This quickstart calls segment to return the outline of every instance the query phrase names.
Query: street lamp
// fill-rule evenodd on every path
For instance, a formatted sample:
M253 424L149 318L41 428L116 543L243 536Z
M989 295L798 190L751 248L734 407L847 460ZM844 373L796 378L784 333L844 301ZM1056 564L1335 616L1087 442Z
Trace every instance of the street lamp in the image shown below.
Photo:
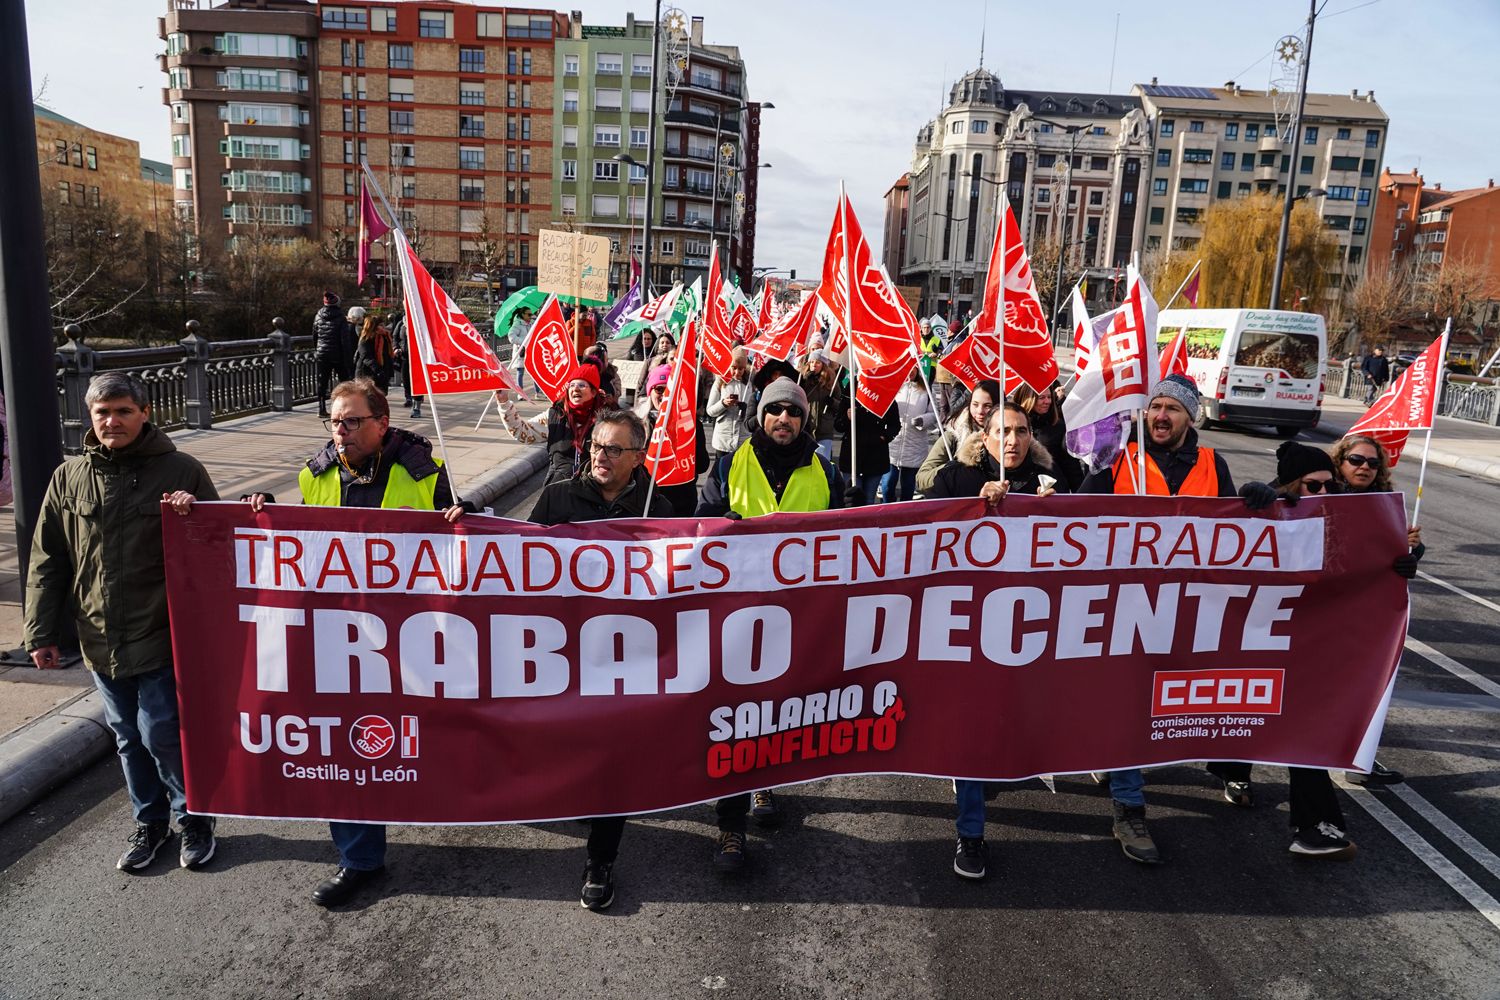
M950 273L949 310L948 320L951 327L957 324L956 306L957 284L957 256L955 252L951 257L952 265ZM934 212L934 217L946 219L955 224L969 220L968 216L956 217L948 213ZM944 253L950 253L950 240L944 239Z
M1289 195L1285 204L1284 218L1278 239L1278 248L1273 270L1270 309L1279 309L1281 297L1282 274L1284 269L1289 232L1289 222L1294 204L1303 199L1324 197L1327 193L1324 188L1313 188L1298 194L1290 194L1290 185L1288 191Z
M634 219L630 204L631 199L630 192L635 180L634 172L638 169L644 174L647 172L645 167L636 161L627 153L619 153L612 156L613 160L625 166L627 171L626 188L626 205L628 224L628 235L626 247L627 270L626 275L627 280L623 283L628 291L629 263L633 261L633 243ZM649 190L643 211L649 211ZM646 179L644 175L640 180L644 183Z
M732 177L735 168L732 161L737 158L738 147L723 142L722 125L725 111L721 108L715 111L715 137L711 183L712 192L711 205L711 231L716 237L718 226L717 210L720 184L720 159L730 162L730 173ZM734 110L741 113L749 109L753 102L741 101L736 103ZM762 102L757 106L762 110L775 109L776 105L772 102ZM729 228L729 240L732 241L733 229L732 224ZM733 209L731 208L731 221L733 218ZM731 269L733 264L731 254Z
M1054 298L1051 315L1055 327L1059 313L1063 266L1066 254L1069 231L1069 212L1070 206L1072 161L1076 154L1079 134L1085 129L1092 130L1095 123L1081 125L1067 124L1034 115L1034 120L1065 129L1069 136L1069 148L1064 175L1064 188L1061 209L1062 213L1061 238L1054 281Z

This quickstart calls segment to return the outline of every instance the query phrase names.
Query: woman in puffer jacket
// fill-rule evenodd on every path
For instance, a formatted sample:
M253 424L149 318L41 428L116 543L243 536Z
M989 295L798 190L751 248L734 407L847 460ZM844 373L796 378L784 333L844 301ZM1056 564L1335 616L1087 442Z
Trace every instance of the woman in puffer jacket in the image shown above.
M884 502L896 502L913 499L918 468L928 455L937 430L938 420L925 387L920 370L914 367L910 376L898 392L895 402L900 420L900 430L896 438L889 444L890 467L884 478L882 488Z

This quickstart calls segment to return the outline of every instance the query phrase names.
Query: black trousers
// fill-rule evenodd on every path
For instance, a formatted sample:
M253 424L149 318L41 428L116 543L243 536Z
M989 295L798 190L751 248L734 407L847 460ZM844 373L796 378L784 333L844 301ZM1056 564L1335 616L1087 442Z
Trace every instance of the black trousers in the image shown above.
M320 413L326 413L329 393L333 385L342 380L343 374L341 365L337 360L317 358L315 362L316 379L318 390L318 401Z
M1317 827L1319 823L1328 822L1341 830L1345 829L1345 821L1329 771L1312 768L1289 768L1289 791L1290 825L1295 830ZM1251 781L1252 764L1240 762L1211 762L1206 766L1209 772L1226 781Z
M625 825L626 817L622 816L592 818L590 822L590 832L587 844L587 854L590 862L607 863L612 864L616 860Z
M748 792L737 795L719 799L716 803L717 824L720 831L744 834L747 829L747 818L751 805L752 795Z

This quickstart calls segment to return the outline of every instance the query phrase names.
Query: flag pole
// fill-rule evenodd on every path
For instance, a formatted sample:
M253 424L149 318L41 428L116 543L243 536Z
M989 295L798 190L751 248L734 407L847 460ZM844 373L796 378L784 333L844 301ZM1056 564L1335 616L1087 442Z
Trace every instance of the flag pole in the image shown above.
M917 370L923 383L935 419L938 418L939 412L930 381L922 367L921 351L917 341L913 339L912 348ZM955 459L952 445L947 439L939 420L938 425L939 439L943 444L951 462ZM886 268L882 263L881 271L888 284L894 287Z
M402 270L403 294L412 288L407 272L409 267L407 256L408 239L385 194L374 177L367 160L363 156L359 162L367 182L387 210L393 230L400 235L400 266ZM429 394L435 430L443 465L455 503L459 500L451 464L447 454L436 397L429 384ZM420 320L414 327L410 308L406 308L408 328L420 342L428 337L425 311ZM423 364L420 354L418 358L409 359L409 364Z
M1001 391L1001 415L1000 424L1002 452L999 464L1001 484L1008 482L1004 461L1004 446L1005 424L1004 404L1009 400L1005 389L1006 381L1005 348L1005 302L1008 243L1009 234L1006 222L1009 214L1006 210L1006 196L1003 188L998 190L997 203L999 215L1000 247L1000 278L995 326L998 343L999 369L999 387ZM990 261L990 268L995 267L995 261Z
M1446 321L1439 350L1438 365L1434 391L1438 394L1434 399L1432 420L1428 422L1419 472L1419 476L1413 509L1411 527L1417 527L1427 467L1433 426L1436 420L1438 404L1445 379L1446 355L1451 331L1452 321L1450 316Z
M857 387L859 364L851 316L851 297L853 293L853 254L850 247L847 220L847 203L844 180L840 180L840 229L843 241L845 284L843 319L850 358L850 398L849 402L850 436L850 486L856 486L858 477L857 438L857 410L858 406Z
M1136 489L1137 495L1145 495L1148 483L1146 464L1148 458L1145 447L1146 437L1145 411L1151 401L1148 397L1145 405L1137 410L1137 472ZM1143 280L1139 270L1139 251L1133 252L1130 268L1134 275L1139 294L1149 294L1149 290L1140 288ZM1143 354L1148 343L1153 346L1153 355L1156 336L1156 330L1142 330L1140 334L1140 343ZM1175 300L1190 279L1191 273L1183 282L1169 303ZM1156 373L1142 371L1146 381L1152 373L1160 377L1160 366L1158 360ZM1147 381L1146 390L1148 394L1154 382ZM1144 305L1142 301L1142 317L1144 320ZM1127 301L1131 291L1127 288ZM1141 367L1145 368L1143 356ZM1196 262L1193 271L1198 267Z
M1198 271L1201 264L1201 257L1194 265L1167 303L1162 309L1170 309L1172 305L1185 289L1187 284Z

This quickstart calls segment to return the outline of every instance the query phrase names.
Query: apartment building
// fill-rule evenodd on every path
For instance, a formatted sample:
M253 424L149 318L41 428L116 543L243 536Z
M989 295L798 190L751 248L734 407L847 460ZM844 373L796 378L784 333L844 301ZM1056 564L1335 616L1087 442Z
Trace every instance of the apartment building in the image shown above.
M910 174L903 174L884 195L885 210L882 245L882 262L894 280L901 272L901 263L905 259L909 217Z
M1461 263L1481 268L1486 277L1484 299L1500 300L1500 191L1490 179L1484 187L1446 191L1440 182L1429 187L1418 170L1396 175L1385 169L1379 178L1370 248L1370 261L1394 267L1441 271Z
M554 101L559 110L553 188L559 225L611 238L611 286L619 292L629 285L629 257L643 258L646 210L653 211L652 279L658 288L677 280L690 282L707 271L713 238L744 284L753 270L760 105L745 100L745 69L736 47L704 43L702 18L693 18L679 42L682 63L669 78L657 81L659 95L654 200L647 204L652 88L652 23L627 15L625 26L588 25L575 18L568 37L557 41L558 71ZM714 193L715 163L718 167L718 195Z
M317 17L315 4L301 0L225 0L214 7L206 0L170 0L167 16L158 19L158 34L167 47L158 60L169 81L162 95L171 115L173 205L179 216L196 222L200 244L208 254L230 250L247 234L276 241L317 237L318 183L315 166L319 122L315 98Z
M320 4L318 97L321 119L322 231L355 232L360 161L367 160L423 260L441 274L472 274L483 270L486 247L495 247L503 274L490 277L508 291L535 282L537 233L552 216L553 40L567 31L567 17L552 11L446 2Z
M1140 97L1005 88L997 75L983 68L967 73L952 86L945 108L919 130L908 180L909 192L906 250L901 259L899 283L921 287L921 312L963 317L974 312L987 270L1001 190L1005 191L1023 239L1032 246L1047 239L1066 246L1069 260L1085 268L1123 268L1137 243L1143 216L1138 211L1152 148L1151 130Z
M108 202L139 224L144 234L160 233L160 223L172 210L172 167L168 164L142 158L138 141L97 130L35 104L34 119L42 196L61 206L96 207Z
M1371 93L1307 94L1299 135L1289 137L1290 122L1284 117L1278 122L1275 98L1269 92L1244 89L1232 82L1213 88L1162 85L1154 81L1133 88L1151 122L1154 140L1143 250L1192 248L1202 237L1202 216L1211 203L1256 193L1285 194L1290 184L1295 198L1321 188L1314 205L1341 247L1341 265L1330 283L1331 295L1361 274L1370 244L1376 182L1383 158L1389 121Z

